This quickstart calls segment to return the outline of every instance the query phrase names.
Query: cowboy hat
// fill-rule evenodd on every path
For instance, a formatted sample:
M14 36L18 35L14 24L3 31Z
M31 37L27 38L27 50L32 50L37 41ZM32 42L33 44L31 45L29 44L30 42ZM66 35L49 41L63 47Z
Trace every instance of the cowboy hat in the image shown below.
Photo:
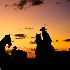
M39 30L41 31L48 30L44 28L46 27L43 27Z

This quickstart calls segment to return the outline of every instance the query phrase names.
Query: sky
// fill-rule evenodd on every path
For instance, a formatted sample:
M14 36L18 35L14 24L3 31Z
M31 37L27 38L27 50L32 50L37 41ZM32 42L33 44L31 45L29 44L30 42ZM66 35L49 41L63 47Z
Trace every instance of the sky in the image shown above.
M70 47L70 0L42 0L44 1L40 0L0 0L0 40L2 40L6 34L10 34L12 41L12 46L9 48L10 50L15 46L19 47L17 48L25 51L29 53L28 57L34 57L34 51L36 47L36 45L34 42L33 44L31 43L35 41L36 32L37 33L41 33L40 30L41 27L45 27L50 36L52 40L52 44L55 49L60 50L68 50ZM6 49L8 49L7 47Z

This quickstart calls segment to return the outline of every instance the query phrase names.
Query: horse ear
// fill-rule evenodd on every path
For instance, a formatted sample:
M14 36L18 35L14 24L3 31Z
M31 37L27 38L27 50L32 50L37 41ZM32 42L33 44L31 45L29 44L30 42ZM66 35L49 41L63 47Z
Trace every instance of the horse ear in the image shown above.
M10 37L10 34L9 35Z

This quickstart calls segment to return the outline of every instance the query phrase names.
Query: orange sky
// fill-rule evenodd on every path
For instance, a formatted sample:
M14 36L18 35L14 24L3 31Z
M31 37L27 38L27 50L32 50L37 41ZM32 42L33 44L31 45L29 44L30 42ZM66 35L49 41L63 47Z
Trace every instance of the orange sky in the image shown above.
M68 49L70 46L70 40L69 42L61 41L63 40L70 39L70 18L69 20L70 16L70 2L67 2L67 0L43 0L44 2L45 3L38 6L34 6L30 7L25 10L24 9L24 8L21 10L15 7L10 6L14 4L14 3L18 3L21 1L19 0L0 0L0 41L4 36L5 34L9 34L10 32L11 36L11 37L14 42L11 43L13 44L10 49L12 49L12 47L16 45L19 49L20 46L20 49L27 51L28 50L24 49L24 47L27 48L36 48L36 44L30 44L30 41L32 41L36 40L29 37L35 37L36 33L42 33L39 30L41 27L45 25L45 26L47 29L47 31L54 42L52 42L52 46L53 45L55 49L62 50L68 50ZM24 39L15 39L14 33L15 34L24 34L28 36ZM25 29L26 27L30 28L34 28L32 29ZM60 4L56 4L57 1ZM6 8L5 5L8 5ZM16 8L16 10L13 9ZM55 41L58 40L58 42Z

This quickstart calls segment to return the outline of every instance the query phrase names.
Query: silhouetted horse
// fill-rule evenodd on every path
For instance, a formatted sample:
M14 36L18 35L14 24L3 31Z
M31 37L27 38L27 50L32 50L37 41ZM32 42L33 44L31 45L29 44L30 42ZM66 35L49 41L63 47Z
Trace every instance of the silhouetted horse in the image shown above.
M44 51L43 48L44 50L43 42L41 38L41 34L36 34L36 41L35 39L36 45L37 43L35 54L37 59L38 58L42 58L44 53L42 52Z
M0 42L0 53L6 52L5 51L5 47L7 43L9 45L8 48L12 45L11 41L10 34L9 35L5 35L5 36Z
M46 45L45 47L44 42L41 38L41 34L36 34L36 43L37 45L35 53L37 59L46 59L48 55L48 53L47 50L48 52Z
M9 35L5 35L5 36L0 42L0 62L2 62L2 64L5 60L6 59L10 58L9 57L9 55L6 51L5 53L5 48L6 44L8 44L8 48L12 45L11 41L10 34ZM3 62L2 61L3 59Z

